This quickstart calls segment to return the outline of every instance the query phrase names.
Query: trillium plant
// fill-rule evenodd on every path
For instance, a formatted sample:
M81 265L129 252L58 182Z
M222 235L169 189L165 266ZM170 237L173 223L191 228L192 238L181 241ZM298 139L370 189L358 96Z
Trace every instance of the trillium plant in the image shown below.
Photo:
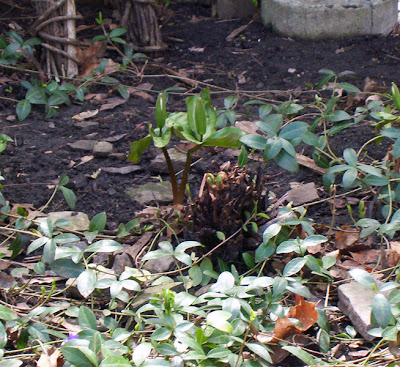
M202 147L219 147L236 149L241 147L239 139L246 134L238 128L230 126L221 129L217 129L218 121L218 116L216 110L212 107L209 92L206 90L197 95L186 98L187 112L179 112L167 113L166 108L167 93L160 93L157 100L155 114L156 128L149 124L149 134L142 139L131 144L129 159L134 163L138 161L142 154L149 146L153 142L155 146L161 149L164 154L170 177L172 189L174 206L178 208L184 203L185 192L193 154ZM170 142L172 135L189 142L194 143L194 147L188 150L182 178L179 185L174 167L166 147Z

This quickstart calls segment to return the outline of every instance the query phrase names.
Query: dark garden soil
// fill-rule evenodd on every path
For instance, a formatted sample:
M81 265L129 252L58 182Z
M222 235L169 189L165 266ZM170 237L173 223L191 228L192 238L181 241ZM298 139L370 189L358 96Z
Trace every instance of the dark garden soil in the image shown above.
M30 203L37 209L46 203L61 173L66 173L70 179L69 188L73 189L77 197L76 211L86 212L90 217L104 210L108 215L108 230L114 230L119 223L131 220L143 207L127 198L125 190L135 184L169 179L166 174L149 170L149 164L158 152L154 148L139 161L140 170L126 174L107 173L104 167L122 167L131 165L126 158L131 142L145 136L147 122L153 121L156 92L173 86L184 88L183 92L171 93L167 111L175 111L184 109L185 93L198 92L205 87L210 88L214 105L223 109L223 98L236 93L240 96L238 106L255 97L270 101L280 102L296 97L299 103L311 102L315 93L309 90L321 79L320 69L327 68L336 72L351 71L356 72L356 78L348 81L362 88L367 76L386 86L400 80L400 38L395 34L388 36L314 42L295 40L275 34L256 19L249 24L250 19L240 20L218 20L210 17L210 9L200 6L172 3L162 17L162 32L169 49L161 54L150 55L149 64L144 68L144 62L138 62L139 69L143 67L142 78L124 71L114 76L127 86L148 89L147 94L134 93L127 102L114 108L101 111L90 120L98 123L92 127L79 128L72 117L81 112L97 109L110 102L108 98L119 97L118 92L110 92L109 88L92 86L90 93L109 93L105 99L62 107L54 118L46 119L41 108L34 108L32 114L22 122L13 118L15 114L14 104L0 97L0 122L1 133L9 135L13 140L1 156L0 169L5 180L3 194L12 203ZM287 191L291 181L320 183L320 176L307 168L301 168L299 173L291 174L270 164L265 171L267 187L279 197ZM200 160L194 165L190 179L192 194L195 196L205 172L217 172L218 165L228 160L236 162L236 156L230 152L214 151L202 151ZM27 5L12 9L0 2L0 28L2 35L10 30L9 25L16 24L27 30L32 19L32 9ZM0 86L1 97L23 99L25 91L17 81L32 78L35 74L0 67L0 78L10 78ZM82 139L112 142L115 154L111 157L96 157L90 160L85 159L90 153L73 150L68 144ZM338 153L350 146L355 148L365 142L370 133L366 125L360 125L336 138L332 147ZM100 8L78 6L78 10L85 16L84 24L92 26ZM238 120L257 120L257 110L237 107ZM328 222L329 206L310 209L311 216ZM57 194L48 211L69 210L61 194ZM84 40L102 33L100 28L94 27L77 34ZM170 70L198 82L194 87L171 75ZM230 41L225 40L233 31L246 24L247 28ZM105 18L111 17L112 9L101 9ZM105 55L119 62L118 55L110 51ZM321 197L327 197L327 193L320 191Z
M236 95L240 98L236 107L237 121L254 121L258 119L257 106L242 106L247 101L256 98L277 104L292 99L301 104L312 103L316 94L315 86L323 76L317 72L324 67L337 72L350 71L351 79L342 78L363 90L365 78L369 77L388 90L392 82L400 83L400 38L397 32L386 37L363 37L352 39L313 42L290 39L276 34L264 26L259 19L218 20L210 17L211 9L199 5L176 3L171 0L171 5L161 14L162 34L168 48L164 53L148 55L149 60L136 62L141 75L125 70L112 75L132 91L130 98L113 108L109 105L122 100L118 92L105 85L90 85L91 99L81 103L74 101L71 106L62 106L54 117L46 119L42 106L35 106L30 116L21 122L16 118L15 100L22 100L26 92L19 81L35 79L37 74L20 69L0 67L0 133L10 136L12 140L0 157L0 171L4 179L2 193L11 204L28 204L29 209L38 209L47 203L62 173L67 174L70 180L67 187L73 190L77 198L75 211L87 213L90 218L101 212L107 212L106 234L115 234L118 225L134 219L145 207L130 199L125 192L134 185L170 180L168 175L150 166L159 151L153 147L141 157L136 171L127 172L130 143L147 135L147 123L153 122L155 102L158 92L173 87L180 87L169 94L168 111L184 111L186 96L209 87L214 105L219 109L224 108L224 97ZM292 182L308 183L315 182L321 199L328 198L330 194L323 189L321 175L306 167L301 167L298 173L289 173L274 164L269 164L264 170L264 188L280 199L289 189ZM195 156L189 180L191 196L196 199L205 173L217 173L221 164L231 160L233 166L237 161L237 152L205 149ZM13 8L0 1L0 35L15 30L27 40L30 36L24 33L33 21L33 10L27 1L16 2L19 6ZM331 147L338 156L347 147L359 148L374 134L366 121L360 123L332 137ZM112 17L112 9L78 5L78 11L84 15L84 24L90 27L77 33L79 38L88 42L103 31L94 23L100 10L105 20ZM69 145L80 140L107 141L113 145L113 153L103 157L93 156L91 152L74 149ZM309 207L307 215L321 225L332 223L331 205L327 202ZM197 239L195 234L207 227L207 218L214 214L208 209L196 214L203 220L196 227L183 230L180 235L186 239ZM225 260L242 261L241 252L259 245L249 239L247 249L230 247L222 250ZM45 212L70 210L62 195L59 191ZM234 230L226 227L233 219L220 208L221 231L229 236ZM351 224L346 207L336 207L337 224ZM80 124L73 118L76 114L99 109L95 116ZM374 146L375 152L368 151L370 156L381 160L388 148ZM114 50L107 50L105 57L121 63L120 57ZM245 24L245 29L230 40L226 38ZM125 244L134 245L138 237L121 239ZM281 270L283 262L274 261L270 268ZM333 327L337 333L342 329L342 323L335 321ZM184 151L187 147L175 141L171 144ZM336 293L334 289L329 302L335 304ZM250 163L256 172L260 163ZM152 206L157 207L166 203L152 202ZM240 215L235 225L241 229ZM299 153L310 154L299 147ZM341 108L347 108L345 98ZM239 235L235 245L242 240Z

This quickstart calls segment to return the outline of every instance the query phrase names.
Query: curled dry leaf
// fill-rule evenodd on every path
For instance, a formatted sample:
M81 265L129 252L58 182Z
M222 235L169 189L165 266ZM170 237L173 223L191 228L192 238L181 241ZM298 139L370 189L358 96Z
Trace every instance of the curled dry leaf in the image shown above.
M296 295L296 303L295 307L291 308L286 316L277 320L275 327L273 331L275 337L273 341L283 340L293 335L302 333L309 329L313 325L317 322L318 318L318 313L315 308L316 303L310 302L305 301L303 297ZM294 324L290 319L297 319L301 324L301 326Z
M91 110L79 113L79 114L73 116L72 119L74 119L76 121L83 121L83 120L91 118L97 115L99 111L98 109L94 110Z
M125 99L117 97L115 97L107 100L106 99L106 103L101 106L100 111L109 110L109 109L113 109L119 105L123 104L127 101Z
M258 126L252 121L246 121L242 120L244 121L237 121L235 122L235 126L243 131L248 134L257 134Z
M107 46L105 42L97 41L90 45L90 47L84 50L77 48L76 57L78 61L80 68L80 73L79 77L82 78L91 75L92 70L96 68L100 63L100 59L103 55L105 51Z
M342 226L340 231L336 233L335 238L335 247L340 250L351 250L355 244L356 244L359 239L360 234L360 230L355 228L351 226Z
M389 350L395 358L400 358L400 333L398 333L396 339L396 341L389 341Z
M60 350L56 349L54 352L52 348L48 350L42 353L42 354L37 362L37 367L60 367L64 365L65 361L61 355Z

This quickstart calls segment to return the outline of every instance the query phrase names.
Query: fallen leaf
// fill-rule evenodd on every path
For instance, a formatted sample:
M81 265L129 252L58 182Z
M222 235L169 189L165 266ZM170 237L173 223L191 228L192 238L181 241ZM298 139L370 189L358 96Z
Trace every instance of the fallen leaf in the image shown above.
M128 134L124 133L122 134L117 135L107 138L103 139L103 141L111 142L115 142L120 140L126 136Z
M13 80L7 77L1 77L0 80L0 84L5 85L9 84L8 83L13 81Z
M64 365L65 361L61 355L60 350L56 349L54 352L52 348L45 351L43 351L38 361L37 362L37 367L60 367Z
M80 25L76 27L76 32L78 32L93 28L94 27L96 26L94 25Z
M83 121L83 120L91 118L97 115L99 111L98 109L94 110L91 110L79 113L79 114L73 116L72 119L74 119L76 121Z
M238 35L246 29L251 22L249 23L241 26L237 28L233 31L226 37L226 41L230 42Z
M296 305L289 310L288 314L284 317L277 320L273 332L275 337L274 341L283 340L295 334L299 334L304 332L314 325L318 320L319 315L315 308L316 303L310 302L305 301L303 297L296 295ZM289 319L297 319L301 324L301 326L295 324Z
M137 165L129 165L131 166L119 167L102 167L101 170L107 173L125 175L142 169L142 167Z
M400 333L397 333L396 341L389 341L389 351L391 352L394 357L399 358L400 356Z
M203 47L196 47L194 46L188 49L191 52L200 53L204 52L205 48Z
M80 68L80 73L79 78L83 78L83 77L91 75L93 70L100 64L100 59L103 55L105 51L107 46L105 42L97 41L90 45L90 47L84 50L77 48L76 57L78 61Z
M153 88L153 84L146 82L142 83L137 86L138 89L147 90L151 90Z
M342 226L340 231L336 233L335 238L335 247L340 250L348 249L352 249L353 247L352 246L356 244L359 239L360 233L360 229L357 228L357 229L351 226Z
M244 75L246 72L246 71L238 75L238 84L244 84L246 83L246 79Z
M387 87L381 85L375 80L369 77L366 77L364 81L364 86L363 91L366 92L370 92L383 93L387 91Z
M316 188L315 183L311 182L312 183L302 184L297 187L292 189L287 193L287 198L285 199L289 202L291 202L292 201L295 206L300 205L304 203L311 202L319 199L319 195Z
M258 129L257 125L252 121L246 121L242 120L244 121L236 121L234 126L240 129L244 132L248 134L256 134L256 133Z
M133 87L129 87L128 90L131 95L134 96L147 100L153 103L157 102L156 101L156 100L153 96L146 92L138 90L137 89Z
M111 98L106 101L108 103L103 104L100 108L100 111L108 110L113 109L118 106L122 104L126 103L127 100L117 97L113 97L115 98Z
M92 93L85 95L84 100L102 101L108 97L108 94L104 93L100 93L94 94L95 93Z
M153 237L153 233L148 231L149 232L146 232L142 235L140 237L133 245L128 247L124 249L124 252L131 257L134 263L136 264L138 263L138 259L137 257L141 250L150 242Z
M94 157L93 155L88 155L90 156L85 156L81 157L80 161L81 162L77 164L76 167L77 167L90 161L95 158Z
M322 175L326 173L326 169L317 166L313 159L310 158L298 153L296 153L296 159L299 165L301 165L310 169Z
M10 275L9 275L2 271L1 273L0 271L0 289L4 290L8 290L13 287L16 283L15 278Z

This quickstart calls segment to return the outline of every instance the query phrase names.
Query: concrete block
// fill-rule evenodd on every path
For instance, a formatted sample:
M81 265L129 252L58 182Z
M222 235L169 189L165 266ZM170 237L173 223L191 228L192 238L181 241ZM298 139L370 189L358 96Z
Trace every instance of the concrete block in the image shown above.
M261 18L266 25L271 25L274 30L282 34L290 37L314 40L332 38L339 38L352 37L366 35L385 35L394 29L398 18L398 0L261 0Z

